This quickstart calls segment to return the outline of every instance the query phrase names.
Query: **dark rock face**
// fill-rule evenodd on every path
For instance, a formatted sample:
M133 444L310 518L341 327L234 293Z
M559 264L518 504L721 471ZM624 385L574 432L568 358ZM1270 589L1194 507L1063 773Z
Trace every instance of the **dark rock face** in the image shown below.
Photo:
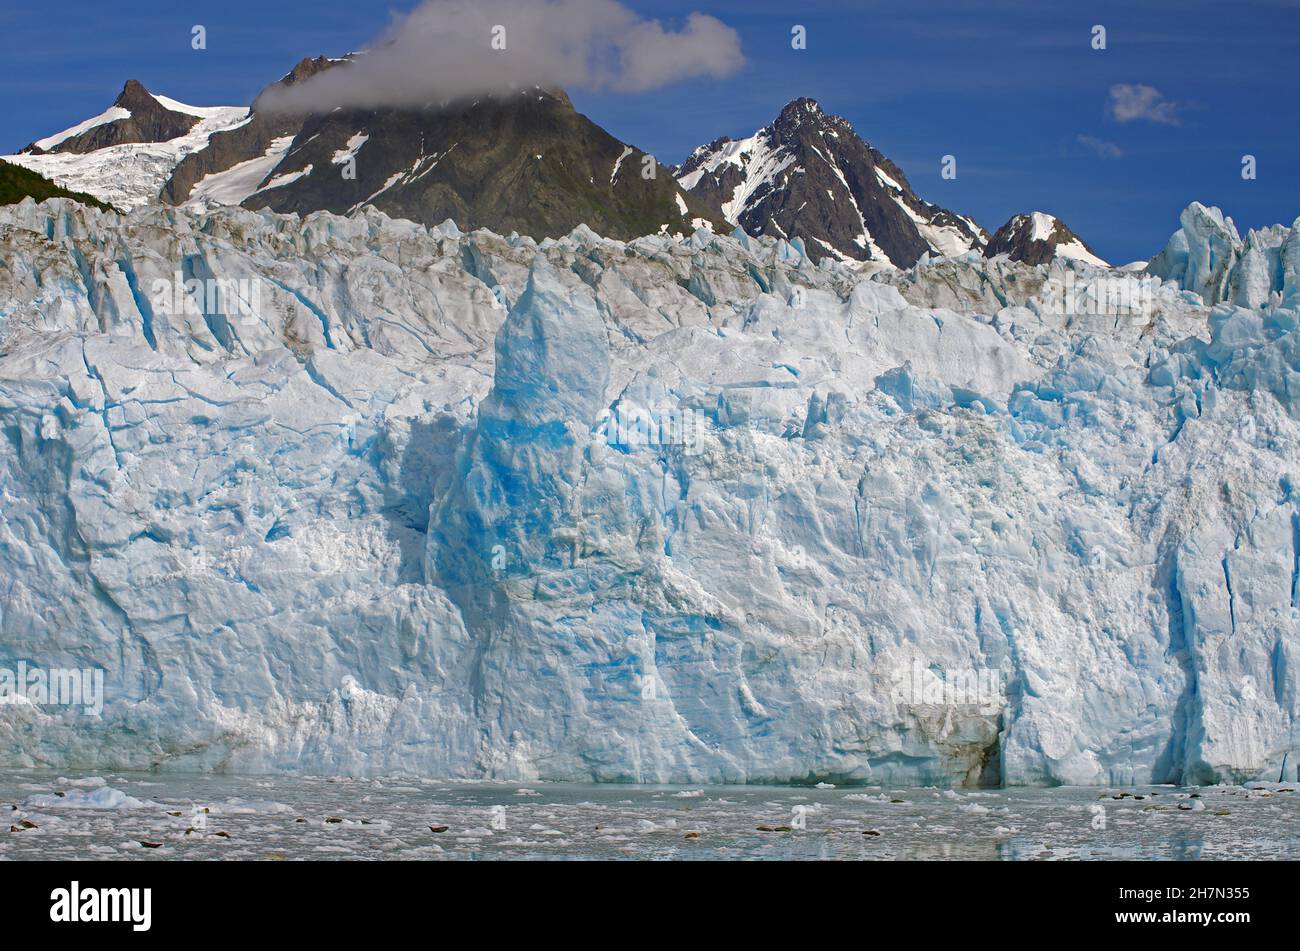
M305 116L259 109L267 91L254 102L252 119L240 127L213 135L207 147L184 158L162 190L163 201L182 204L204 177L266 154L274 140L291 135L294 141L276 167L260 183L262 189L244 202L245 207L304 214L323 209L342 214L367 203L390 215L433 225L450 218L463 228L488 227L500 233L515 231L538 238L566 234L581 223L612 238L626 239L658 231L665 223L673 231L691 232L695 218L725 229L724 218L705 202L681 192L668 168L654 164L654 178L643 176L645 153L623 144L576 111L563 91L532 89L474 101L432 104L422 109L346 109ZM346 60L304 60L277 85L294 85L327 68L346 67Z
M1076 245L1084 249L1090 255L1097 257L1087 244L1061 221L1053 216L1036 213L1015 215L998 230L983 251L987 258L1006 253L1012 260L1032 265L1050 263L1056 256L1061 245Z
M988 235L974 222L918 198L899 167L860 138L846 119L823 112L814 100L802 98L787 104L774 122L746 140L719 139L696 150L676 172L679 181L692 194L726 212L728 219L750 233L803 239L808 254L814 261L829 254L857 260L887 260L903 268L913 265L924 253L958 251L982 246Z
M162 201L180 205L188 198L194 186L206 176L224 171L242 162L265 154L275 139L296 134L302 127L304 116L258 110L258 105L269 89L295 85L343 61L322 57L301 60L292 71L259 95L252 105L252 119L237 128L215 133L209 140L207 147L183 157L161 192Z
M576 111L562 92L533 89L499 97L433 106L420 110L342 110L307 118L274 177L304 173L287 184L260 192L243 203L248 207L303 214L321 209L341 214L367 203L390 215L434 225L450 217L464 229L486 227L505 235L514 230L537 238L563 236L582 223L608 238L628 239L657 231L666 224L674 231L692 231L691 219L702 218L724 228L722 217L705 204L681 193L668 168L655 165L653 179L642 176L644 153L625 145Z
M167 109L136 80L129 80L112 105L128 110L131 116L97 126L61 142L47 150L41 150L33 144L23 151L33 154L54 153L70 153L83 154L111 146L132 143L165 142L185 134L200 121L199 117Z

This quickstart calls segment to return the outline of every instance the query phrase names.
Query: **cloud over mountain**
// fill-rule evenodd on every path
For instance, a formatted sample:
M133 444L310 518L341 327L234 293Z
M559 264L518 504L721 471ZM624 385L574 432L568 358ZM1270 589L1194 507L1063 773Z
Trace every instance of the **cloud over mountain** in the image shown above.
M738 33L712 16L692 12L679 28L642 17L614 0L430 0L400 19L343 69L328 70L300 85L277 91L259 104L262 109L317 113L339 106L347 108L408 107L531 86L643 92L677 81L731 75L745 63Z

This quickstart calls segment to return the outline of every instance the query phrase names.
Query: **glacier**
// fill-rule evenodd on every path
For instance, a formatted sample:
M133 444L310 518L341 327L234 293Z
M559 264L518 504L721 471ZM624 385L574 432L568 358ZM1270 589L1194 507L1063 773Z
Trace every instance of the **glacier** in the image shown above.
M207 147L213 135L238 128L251 120L250 108L233 106L202 107L185 104L161 95L153 96L144 91L160 108L195 117L199 120L189 132L161 142L132 142L98 148L88 152L29 152L0 156L0 160L29 169L72 191L90 194L118 209L128 210L153 203L183 158ZM100 115L32 144L41 149L54 148L67 139L107 123L131 117L131 111L114 105ZM227 184L225 191L218 191L210 185L200 197L206 200L235 199L236 203L257 187L254 181L239 194ZM227 182L234 176L224 175L221 180Z
M1252 229L1243 242L1231 217L1225 217L1218 208L1208 208L1194 201L1180 216L1180 228L1147 269L1152 275L1174 281L1209 304L1228 302L1250 309L1283 307L1294 309L1300 305L1300 218L1292 226L1276 225L1267 229Z
M1129 314L1059 303L1063 283L1088 295L1136 277L1065 259L1034 267L972 253L881 272L804 257L799 243L707 232L614 242L581 227L559 241L419 225L365 208L348 216L144 207L119 216L57 199L0 210L0 665L104 670L103 712L0 703L0 753L9 764L70 768L680 783L809 782L1019 786L1296 779L1297 653L1300 648L1300 222L1241 237L1219 211L1194 204L1147 273L1145 306ZM949 688L961 672L996 672L997 693L955 702ZM176 306L175 281L220 287L194 307ZM230 301L231 287L256 287L254 300Z

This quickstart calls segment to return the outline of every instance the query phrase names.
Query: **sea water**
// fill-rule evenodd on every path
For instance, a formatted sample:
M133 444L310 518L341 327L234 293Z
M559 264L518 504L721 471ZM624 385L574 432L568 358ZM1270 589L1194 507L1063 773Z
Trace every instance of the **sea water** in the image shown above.
M1269 783L1208 787L941 789L936 788L592 785L544 783L463 783L444 780L106 773L98 775L8 769L0 777L0 859L230 859L253 860L346 859L619 859L664 860L715 859L1010 859L1300 859L1300 794L1295 784Z

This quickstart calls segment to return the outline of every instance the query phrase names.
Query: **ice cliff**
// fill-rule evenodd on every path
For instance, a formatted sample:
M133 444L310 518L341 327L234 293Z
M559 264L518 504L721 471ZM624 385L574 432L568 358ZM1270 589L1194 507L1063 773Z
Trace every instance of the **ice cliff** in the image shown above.
M122 217L55 200L0 211L0 665L105 670L103 715L18 702L0 705L0 757L12 764L586 780L1086 784L1294 777L1300 608L1300 238L1281 227L1241 241L1219 213L1192 205L1132 310L1075 305L1139 278L1067 261L1033 267L971 255L868 276L844 264L807 262L798 243L709 234L610 242L582 227L558 242L420 226L367 210L349 217L145 208ZM192 307L160 290L178 283L218 289Z
M1220 209L1193 203L1181 215L1181 228L1175 233L1166 247L1149 265L1148 273L1177 282L1180 286L1197 294L1208 304L1228 301L1245 308L1277 307L1300 308L1300 218L1289 228L1280 224L1267 229L1251 230L1243 242L1231 218L1225 218Z

